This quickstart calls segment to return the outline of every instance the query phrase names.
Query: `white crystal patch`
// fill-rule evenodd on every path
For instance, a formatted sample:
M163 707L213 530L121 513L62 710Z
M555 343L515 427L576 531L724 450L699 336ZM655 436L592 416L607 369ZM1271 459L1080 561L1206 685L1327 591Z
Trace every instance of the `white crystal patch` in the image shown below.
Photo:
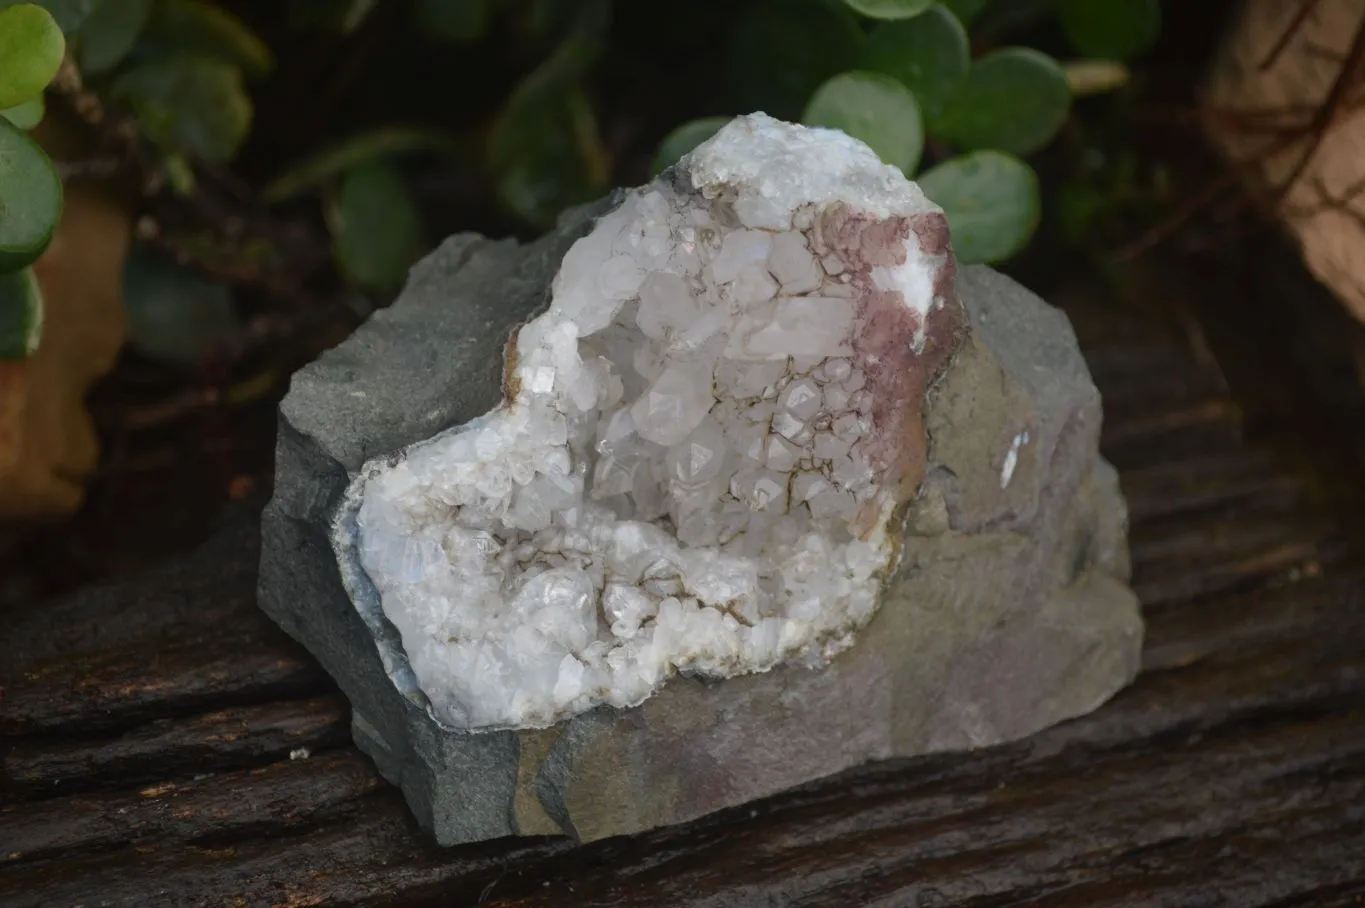
M876 220L938 212L911 183L843 133L796 127L756 114L734 121L682 163L691 191L665 179L632 193L567 252L553 286L550 308L518 332L507 403L478 420L411 448L403 458L372 464L358 480L358 554L438 720L462 728L545 726L599 704L638 705L677 671L723 678L799 659L816 665L846 647L875 611L894 547L888 522L899 501L878 444L893 444L875 408L881 357L864 346L871 296L889 297L910 314L915 330L893 341L909 355L923 333L942 256L926 255L909 235L897 265L861 269L819 236L821 214L834 204Z

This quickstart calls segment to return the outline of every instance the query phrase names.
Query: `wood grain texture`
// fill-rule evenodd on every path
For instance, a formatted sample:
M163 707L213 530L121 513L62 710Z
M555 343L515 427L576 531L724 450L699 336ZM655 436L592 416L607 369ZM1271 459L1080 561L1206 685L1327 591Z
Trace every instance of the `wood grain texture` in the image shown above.
M574 848L562 840L506 840L441 851L424 842L399 797L349 744L346 705L305 655L254 608L256 541L247 520L226 531L204 551L155 573L0 619L0 729L5 736L0 814L0 905L218 905L779 906L1106 906L1113 905L1348 906L1365 901L1365 565L1306 475L1265 446L1244 443L1239 411L1218 378L1175 345L1141 339L1088 350L1110 409L1104 449L1120 466L1130 504L1135 581L1150 620L1142 676L1099 711L1019 743L977 752L875 764L678 828Z

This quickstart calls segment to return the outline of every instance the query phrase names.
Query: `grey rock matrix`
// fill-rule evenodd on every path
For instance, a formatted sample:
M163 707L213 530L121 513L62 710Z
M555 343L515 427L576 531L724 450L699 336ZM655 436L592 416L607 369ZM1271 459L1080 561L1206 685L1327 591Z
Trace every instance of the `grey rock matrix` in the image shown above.
M281 407L275 496L264 513L260 603L267 613L320 660L352 703L355 741L403 793L422 826L444 845L515 835L569 835L583 842L686 821L873 760L996 745L1093 710L1135 676L1143 637L1138 603L1127 585L1126 511L1114 470L1097 455L1101 405L1065 316L1014 282L984 267L962 268L957 281L969 328L961 347L925 401L929 451L927 475L905 521L905 555L877 613L853 646L821 669L792 666L710 682L679 676L635 709L595 708L545 730L449 731L432 719L394 631L375 601L350 600L331 542L344 491L362 465L487 412L500 402L504 347L511 329L539 310L564 252L607 204L568 213L555 231L529 246L464 234L451 238L415 268L403 296L298 375Z

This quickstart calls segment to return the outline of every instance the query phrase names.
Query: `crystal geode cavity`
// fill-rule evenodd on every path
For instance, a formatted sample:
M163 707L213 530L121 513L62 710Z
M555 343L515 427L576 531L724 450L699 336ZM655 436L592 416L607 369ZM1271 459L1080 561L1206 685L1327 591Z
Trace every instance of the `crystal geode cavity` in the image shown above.
M506 400L489 414L365 469L355 484L358 563L376 589L437 719L455 728L543 727L598 705L636 706L680 670L715 679L761 670L793 658L814 667L846 648L874 613L900 552L899 523L925 472L922 402L927 385L961 338L946 220L915 186L846 135L754 117L734 122L690 157L686 171L631 192L569 250L551 287L549 310L518 329L507 348Z
M529 247L457 237L417 268L402 299L297 377L283 406L276 495L264 518L261 604L320 657L353 702L356 737L441 842L553 832L591 839L688 819L873 759L1006 741L1095 707L1134 675L1142 629L1127 581L1124 508L1113 472L1096 454L1100 404L1063 316L984 268L956 275L945 217L913 184L843 133L740 117L649 186L621 193Z

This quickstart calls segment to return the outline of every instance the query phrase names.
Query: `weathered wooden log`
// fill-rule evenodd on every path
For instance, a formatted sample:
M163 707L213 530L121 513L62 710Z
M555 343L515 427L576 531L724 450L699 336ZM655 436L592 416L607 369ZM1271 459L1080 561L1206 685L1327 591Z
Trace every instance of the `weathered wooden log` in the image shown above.
M1242 441L1239 410L1199 367L1161 351L1157 371L1106 346L1109 367L1095 369L1104 393L1131 401L1129 415L1109 423L1106 443L1121 463L1132 516L1136 580L1148 610L1142 676L1104 709L1016 744L973 753L875 764L685 826L573 848L563 840L504 840L442 851L427 845L399 797L346 741L344 703L305 657L256 613L251 595L258 542L245 520L199 553L151 574L1 617L0 905L420 904L529 906L962 905L1355 905L1365 896L1365 579L1340 525L1308 492L1312 479ZM1136 386L1159 371L1172 390L1144 401ZM1213 401L1199 419L1179 416L1191 398ZM1187 375L1188 396L1170 373Z
M349 740L349 712L343 699L334 696L226 709L182 719L160 719L113 738L57 743L20 741L5 755L3 767L18 794L45 797L77 791L135 785L273 762L342 745Z
M947 756L871 767L703 823L567 853L557 843L522 848L506 842L439 853L422 844L397 801L323 760L289 766L312 781L297 779L292 801L277 796L278 776L265 771L215 779L217 810L182 809L145 835L137 855L107 854L23 862L0 873L0 884L37 902L74 903L95 887L110 904L207 904L230 897L276 904L292 896L366 901L440 893L457 905L492 886L493 903L653 905L728 903L906 904L934 889L950 904L972 897L1050 894L1062 904L1132 904L1199 892L1211 859L1220 884L1266 895L1365 879L1365 679L1358 656L1365 644L1365 615L1357 608L1359 577L1316 581L1220 605L1169 609L1154 619L1146 675L1105 710L1022 743L965 758ZM261 839L261 832L291 830L292 807L336 803L338 787L363 804L341 824L323 824L288 840ZM1285 871L1267 875L1264 862L1277 851ZM58 801L41 805L49 828ZM170 788L149 793L177 806ZM13 807L2 828L15 829ZM262 817L261 801L277 805Z
M79 857L129 846L171 840L203 846L238 841L248 837L273 837L300 831L318 823L355 815L366 802L363 798L385 787L365 758L350 749L240 771L209 775L187 781L159 783L136 791L72 796L35 804L11 805L0 810L0 841L4 841L9 861L47 860L71 856Z

